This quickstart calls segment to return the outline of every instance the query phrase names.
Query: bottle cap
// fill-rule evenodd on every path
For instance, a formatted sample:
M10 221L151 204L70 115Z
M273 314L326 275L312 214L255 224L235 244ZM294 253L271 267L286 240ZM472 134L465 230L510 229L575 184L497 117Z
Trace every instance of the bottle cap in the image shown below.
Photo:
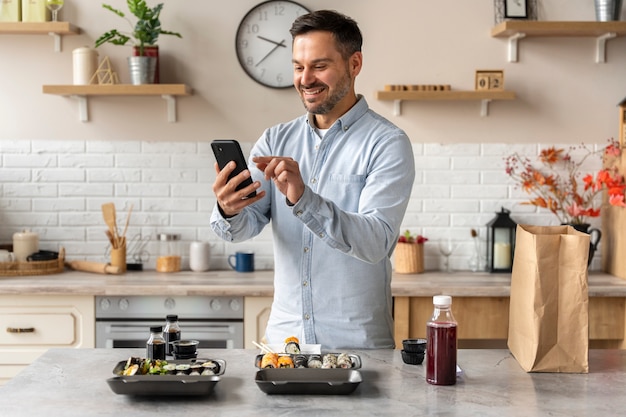
M437 306L451 306L452 302L452 300L451 296L443 295L436 295L438 296L433 296L433 304Z
M172 321L177 321L178 319L178 315L167 315L166 318L166 320L171 322Z
M158 332L162 332L162 326L152 326L151 328L150 326L150 331L153 333Z

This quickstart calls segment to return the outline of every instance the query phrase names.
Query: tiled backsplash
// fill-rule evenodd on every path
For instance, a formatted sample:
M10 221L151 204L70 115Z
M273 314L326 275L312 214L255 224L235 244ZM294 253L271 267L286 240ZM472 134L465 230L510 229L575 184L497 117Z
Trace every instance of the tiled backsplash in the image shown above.
M191 241L202 240L211 242L211 269L228 269L227 256L237 250L254 250L256 269L273 268L273 256L270 228L249 242L230 244L217 239L209 227L210 214L215 201L211 188L215 177L214 161L209 142L194 142L5 140L0 142L0 243L10 243L14 232L29 228L39 234L42 249L56 250L63 245L68 259L86 259L101 262L108 261L105 254L108 243L100 207L104 202L115 202L118 221L121 229L131 204L133 209L127 238L150 236L151 240L146 249L152 255L145 268L154 268L156 247L154 240L157 233L181 233L185 255L183 267L187 268L188 245ZM559 221L550 213L522 203L528 196L516 189L504 172L504 156L516 151L532 157L542 145L480 144L443 145L432 143L414 143L416 178L409 207L402 227L430 238L425 246L426 270L441 269L443 262L437 243L449 234L457 245L450 259L453 269L469 269L468 261L472 252L471 229L477 230L484 245L487 224L503 206L511 211L511 217L518 223L554 225ZM584 172L599 169L600 161L589 160ZM601 253L597 252L591 269L600 269ZM133 257L133 245L129 243L129 263ZM252 144L242 143L245 154ZM593 226L600 227L599 219L594 219Z

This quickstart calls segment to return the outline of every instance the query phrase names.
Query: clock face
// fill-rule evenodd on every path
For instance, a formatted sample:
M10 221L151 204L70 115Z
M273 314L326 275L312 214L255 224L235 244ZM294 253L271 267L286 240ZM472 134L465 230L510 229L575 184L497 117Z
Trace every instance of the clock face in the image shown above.
M528 11L527 7L526 0L505 0L505 17L512 18L528 18Z
M271 0L259 4L250 10L241 21L236 36L236 51L239 62L243 69L252 79L265 86L275 88L287 88L293 86L292 39L289 31L295 19L299 16L310 12L306 8L292 1L279 1Z

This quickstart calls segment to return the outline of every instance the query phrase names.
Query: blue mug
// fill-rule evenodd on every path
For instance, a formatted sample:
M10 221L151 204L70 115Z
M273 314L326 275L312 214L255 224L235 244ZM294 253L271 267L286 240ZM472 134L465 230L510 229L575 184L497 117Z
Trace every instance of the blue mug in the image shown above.
M250 272L254 271L254 253L248 252L235 252L237 253L228 256L228 262L231 267L238 272ZM234 263L232 262L234 258Z

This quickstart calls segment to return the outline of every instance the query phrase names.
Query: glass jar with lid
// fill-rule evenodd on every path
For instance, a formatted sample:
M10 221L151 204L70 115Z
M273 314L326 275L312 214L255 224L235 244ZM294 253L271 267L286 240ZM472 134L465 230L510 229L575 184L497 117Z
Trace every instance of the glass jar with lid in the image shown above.
M177 272L181 270L181 261L180 234L167 234L163 233L157 235L158 245L158 253L156 263L156 270L159 272Z

